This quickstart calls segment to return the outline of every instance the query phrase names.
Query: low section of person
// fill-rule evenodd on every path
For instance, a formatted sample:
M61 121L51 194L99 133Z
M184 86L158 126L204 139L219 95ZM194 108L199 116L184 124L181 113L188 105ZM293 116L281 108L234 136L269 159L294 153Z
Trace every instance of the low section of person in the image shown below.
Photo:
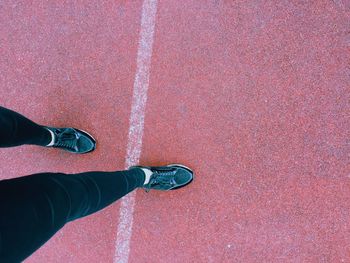
M137 188L144 188L147 192L153 189L165 191L179 189L187 185L193 181L194 175L192 169L180 164L168 164L170 165L156 167L150 166L132 166L128 170L112 172L93 171L75 174L53 173L41 173L0 181L0 262L21 262L39 248L67 223L74 220L87 216L101 210ZM96 141L91 135L82 130L74 128L58 128L39 125L20 114L0 106L0 148L24 145L35 145L47 147L53 147L80 154L93 151L96 147Z

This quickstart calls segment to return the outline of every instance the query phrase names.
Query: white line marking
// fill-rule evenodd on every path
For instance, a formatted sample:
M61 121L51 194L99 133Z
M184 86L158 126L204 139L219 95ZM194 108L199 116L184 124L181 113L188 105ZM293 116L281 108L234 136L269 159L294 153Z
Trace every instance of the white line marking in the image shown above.
M157 8L157 0L144 0L142 8L142 13L140 34L138 51L137 56L137 68L135 77L129 130L127 152L125 166L126 169L133 165L138 164L141 152L144 123L145 110L147 98L147 92L149 84L149 75L152 53L155 23ZM128 261L130 249L130 242L132 234L133 215L134 209L136 192L132 192L127 196L122 198L121 202L119 222L116 244L114 262L117 263L127 263Z

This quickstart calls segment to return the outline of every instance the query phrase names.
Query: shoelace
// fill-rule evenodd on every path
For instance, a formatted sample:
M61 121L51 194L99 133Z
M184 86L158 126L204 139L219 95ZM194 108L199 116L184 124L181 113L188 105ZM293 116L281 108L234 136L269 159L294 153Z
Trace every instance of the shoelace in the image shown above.
M150 181L146 186L146 192L149 192L152 186L157 185L170 185L171 187L177 184L172 176L174 175L174 171L154 171L150 179Z
M77 147L77 138L75 134L76 133L65 131L64 131L60 133L56 133L57 137L57 141L54 145L54 147L62 147L73 150L75 151Z

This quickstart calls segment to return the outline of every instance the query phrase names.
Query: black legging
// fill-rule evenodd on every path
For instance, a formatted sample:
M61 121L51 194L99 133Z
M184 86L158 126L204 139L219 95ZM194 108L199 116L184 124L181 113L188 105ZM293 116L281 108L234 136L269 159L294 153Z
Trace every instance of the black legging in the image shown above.
M18 178L0 181L0 262L20 262L30 255L48 240L61 228L68 222L94 213L104 208L124 196L138 187L142 186L144 181L144 173L137 168L130 171L108 172L89 172L77 174L49 173L41 173ZM25 144L47 145L51 139L50 134L46 129L17 113L0 106L0 147L7 147Z

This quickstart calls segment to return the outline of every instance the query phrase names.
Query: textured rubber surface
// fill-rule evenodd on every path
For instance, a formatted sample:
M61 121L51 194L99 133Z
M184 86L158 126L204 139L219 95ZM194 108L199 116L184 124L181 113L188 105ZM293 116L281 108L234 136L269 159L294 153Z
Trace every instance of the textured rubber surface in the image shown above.
M349 118L349 15L350 5L348 0L326 1L219 1L186 1L162 0L158 4L142 150L140 163L155 166L171 162L186 163L196 171L196 181L179 191L137 193L129 263L155 262L350 262L350 243ZM20 112L42 124L62 127L71 126L90 131L98 141L97 150L84 156L34 146L0 150L1 178L10 178L43 171L78 172L82 171L123 169L124 165L141 17L142 1L90 1L43 3L10 0L0 3L0 104ZM97 214L69 224L26 262L113 262L120 206L116 204Z

